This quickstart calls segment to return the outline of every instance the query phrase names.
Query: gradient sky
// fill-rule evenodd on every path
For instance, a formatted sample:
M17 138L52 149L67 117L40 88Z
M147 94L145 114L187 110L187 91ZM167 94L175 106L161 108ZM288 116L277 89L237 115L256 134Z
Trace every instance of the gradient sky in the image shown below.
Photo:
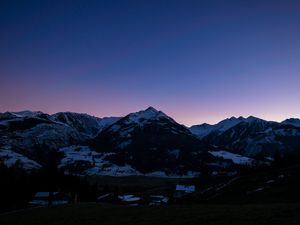
M80 0L58 1L1 0L0 5L0 111L40 110L49 113L60 111L84 112L101 117L113 115L118 116L152 106L165 112L179 122L188 125L206 122L213 123L230 116L255 116L270 120L281 120L288 117L300 117L300 1L276 0L223 1L209 0L205 1L147 0L128 1L124 0L88 1Z

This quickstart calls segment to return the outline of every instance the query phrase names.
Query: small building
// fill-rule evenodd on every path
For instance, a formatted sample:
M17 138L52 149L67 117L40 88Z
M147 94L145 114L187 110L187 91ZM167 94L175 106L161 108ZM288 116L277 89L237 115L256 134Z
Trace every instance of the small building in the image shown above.
M141 198L130 194L128 196L128 194L126 195L119 195L118 198L121 202L123 204L131 206L136 206L140 204L141 200Z
M181 198L185 196L194 192L195 192L195 185L176 185L175 191L174 194L174 198Z
M165 196L161 195L151 195L150 197L150 201L149 205L154 206L164 205L168 203L169 202L169 198Z
M71 197L67 194L60 192L37 192L29 203L30 205L37 206L41 206L54 205L67 204L71 202Z

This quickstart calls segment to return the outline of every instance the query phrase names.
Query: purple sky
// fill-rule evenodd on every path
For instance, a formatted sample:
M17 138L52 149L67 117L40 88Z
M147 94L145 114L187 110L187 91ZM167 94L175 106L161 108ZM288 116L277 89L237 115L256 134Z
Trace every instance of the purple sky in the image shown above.
M161 110L173 117L179 122L188 125L206 122L213 123L230 116L255 116L270 120L280 120L290 117L300 117L300 2L286 0L228 1L178 1L174 0L100 1L71 0L67 1L25 1L1 0L0 8L0 111L40 110L49 113L60 111L69 111L84 112L101 117L114 115L119 116L151 106Z

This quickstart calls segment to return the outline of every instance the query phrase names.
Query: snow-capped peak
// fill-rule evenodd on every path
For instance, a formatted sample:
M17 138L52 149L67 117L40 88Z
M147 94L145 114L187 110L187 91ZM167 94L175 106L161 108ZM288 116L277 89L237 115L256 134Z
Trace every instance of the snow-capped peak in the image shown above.
M125 117L127 119L127 123L132 123L130 122L141 124L139 123L143 123L145 121L153 120L157 120L161 118L165 118L169 120L173 120L171 118L166 115L166 114L161 111L159 111L152 107L149 107L145 110L144 110L129 114Z

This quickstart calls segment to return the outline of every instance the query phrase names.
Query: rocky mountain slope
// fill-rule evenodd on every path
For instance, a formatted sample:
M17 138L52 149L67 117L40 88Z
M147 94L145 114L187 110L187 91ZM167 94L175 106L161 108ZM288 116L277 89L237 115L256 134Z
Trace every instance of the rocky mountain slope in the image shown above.
M282 154L288 154L298 152L300 149L300 134L299 119L289 119L282 122L281 123L263 120L258 118L252 117L244 118L240 117L236 118L227 119L215 125L209 125L212 127L210 131L205 134L198 135L201 129L203 130L201 125L196 127L194 126L189 129L199 138L215 146L220 149L226 149L233 152L248 156L263 155L273 157L276 151ZM226 124L231 121L229 128L224 129L220 128L220 124Z
M35 112L26 111L14 113L10 112L2 113L0 115L0 147L8 147L18 153L23 154L36 160L42 162L46 160L49 153L57 151L59 148L83 143L94 136L103 129L118 119L119 118L107 118L101 119L84 114L74 113L58 113L53 115L49 115L41 112Z
M193 126L188 128L180 124L164 113L151 107L143 110L120 117L99 118L85 114L66 112L61 112L51 115L40 112L33 112L29 111L0 113L0 162L10 166L17 163L28 170L40 168L47 163L49 156L56 155L59 159L58 166L66 172L87 175L93 174L118 176L129 175L147 175L172 177L185 176L194 176L208 167L215 171L230 170L236 165L243 164L253 164L259 154L261 160L272 158L277 151L282 154L297 153L300 149L300 119L288 119L280 123L267 121L253 117L244 118L242 117L226 119L214 125L205 124Z
M215 149L204 143L192 135L190 131L184 126L179 124L162 112L150 107L148 109L135 113L129 114L98 134L91 142L91 146L94 150L102 152L113 151L115 154L110 157L110 160L117 164L121 165L125 163L132 165L140 171L145 172L150 172L160 170L167 170L176 171L179 173L191 170L199 170L203 162L209 162L214 159L207 151Z

